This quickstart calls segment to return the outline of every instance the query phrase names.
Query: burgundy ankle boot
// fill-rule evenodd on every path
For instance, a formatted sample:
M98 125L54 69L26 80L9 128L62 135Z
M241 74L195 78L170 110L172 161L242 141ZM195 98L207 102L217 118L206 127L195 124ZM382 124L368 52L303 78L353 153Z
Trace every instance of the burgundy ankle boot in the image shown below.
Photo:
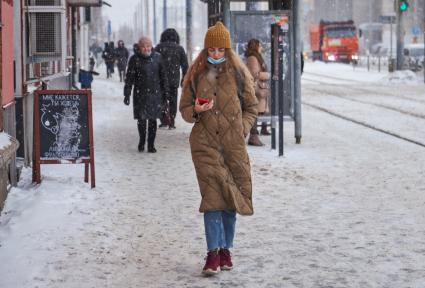
M233 268L233 264L232 264L230 251L227 249L220 249L219 253L220 257L220 266L221 270L230 270Z
M218 251L216 250L212 250L214 251L209 251L206 258L206 262L204 267L202 271L203 274L208 276L217 274L220 270L220 255Z

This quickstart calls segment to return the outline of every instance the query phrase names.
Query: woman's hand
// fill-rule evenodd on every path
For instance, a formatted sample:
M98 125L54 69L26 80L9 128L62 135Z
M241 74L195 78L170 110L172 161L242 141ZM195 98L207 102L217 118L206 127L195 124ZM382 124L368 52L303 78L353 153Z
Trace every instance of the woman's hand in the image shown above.
M214 102L213 98L209 103L206 103L202 105L200 105L198 100L197 98L195 102L194 111L197 113L201 113L210 110L214 106Z

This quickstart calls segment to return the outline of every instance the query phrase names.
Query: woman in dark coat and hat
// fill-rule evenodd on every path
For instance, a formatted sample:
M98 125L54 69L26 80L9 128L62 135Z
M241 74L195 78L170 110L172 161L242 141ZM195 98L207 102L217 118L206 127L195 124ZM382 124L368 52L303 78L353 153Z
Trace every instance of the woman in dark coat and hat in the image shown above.
M167 28L161 35L160 43L155 47L155 51L161 53L164 64L167 70L168 79L170 87L169 103L169 111L170 123L167 123L163 119L167 117L167 110L163 110L163 116L161 119L161 123L160 127L165 126L169 124L169 129L175 129L175 120L177 109L177 100L178 88L180 84L180 79L184 77L188 68L188 63L186 54L183 47L179 45L179 36L176 30L172 28ZM182 71L182 77L180 78L180 68Z
M157 125L156 119L161 116L162 106L168 97L169 89L168 80L165 67L160 54L152 50L152 41L147 37L142 37L139 41L139 51L132 56L129 61L125 82L124 93L124 104L130 105L130 96L133 89L133 104L134 118L138 120L138 128L140 139L138 146L138 152L144 151L145 146L147 122L148 122L148 152L153 153L157 152L154 145L156 135Z

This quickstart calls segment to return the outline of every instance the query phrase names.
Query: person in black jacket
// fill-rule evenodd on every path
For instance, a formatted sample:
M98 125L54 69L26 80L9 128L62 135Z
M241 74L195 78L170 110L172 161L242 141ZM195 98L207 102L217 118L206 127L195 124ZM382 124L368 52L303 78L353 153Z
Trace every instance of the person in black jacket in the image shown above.
M107 78L108 78L112 77L112 73L114 73L115 52L114 46L114 42L108 42L110 43L105 42L105 48L102 54L102 59L103 57L107 70Z
M129 106L131 93L133 89L133 106L134 118L138 120L137 122L140 139L138 146L138 152L144 151L146 136L146 122L148 122L148 152L155 153L156 151L154 144L156 135L157 125L156 119L161 116L162 106L168 97L169 91L169 85L165 67L160 54L152 50L152 41L147 37L142 37L139 41L139 49L129 60L126 76L124 90L124 104Z
M166 123L163 118L167 118L168 111L165 106L161 119L161 123L160 127L164 127L168 124L170 129L175 129L175 120L177 109L177 99L178 89L180 82L180 67L182 71L182 80L184 77L188 68L188 62L186 54L183 47L179 45L179 36L176 30L172 28L167 28L161 35L160 43L154 49L161 54L166 66L170 88L170 96L168 100L170 123Z
M119 40L118 42L118 46L115 50L115 54L117 63L118 73L119 71L120 82L122 82L125 77L125 72L127 64L128 59L129 57L129 53L127 49L124 44L123 40Z

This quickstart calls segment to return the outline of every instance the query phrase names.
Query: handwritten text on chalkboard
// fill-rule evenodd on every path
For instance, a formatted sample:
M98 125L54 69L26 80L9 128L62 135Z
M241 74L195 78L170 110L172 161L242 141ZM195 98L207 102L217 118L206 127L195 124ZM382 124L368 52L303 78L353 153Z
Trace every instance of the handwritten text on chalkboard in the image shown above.
M89 153L87 121L87 97L84 95L53 95L40 95L39 101L40 115L40 132L41 140L40 153L41 159L81 159L89 157Z

